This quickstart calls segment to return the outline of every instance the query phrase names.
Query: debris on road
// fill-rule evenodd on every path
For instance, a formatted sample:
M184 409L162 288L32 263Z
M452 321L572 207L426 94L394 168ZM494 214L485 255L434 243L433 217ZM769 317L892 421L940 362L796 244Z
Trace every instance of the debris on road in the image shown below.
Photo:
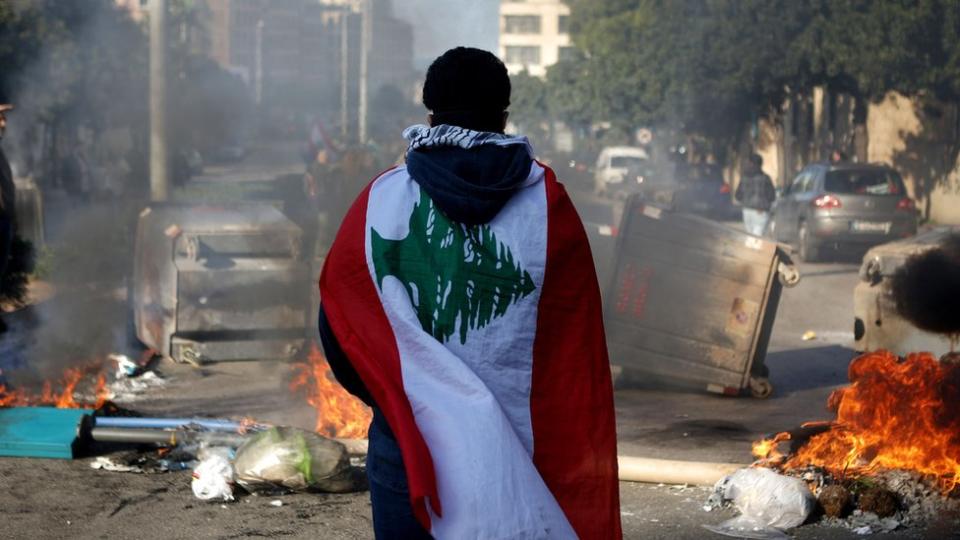
M749 468L736 471L718 482L708 500L708 507L718 507L730 501L742 514L717 526L703 525L706 529L719 534L736 537L746 537L764 540L776 540L789 538L783 531L803 524L816 506L816 499L802 480L782 475L769 469Z
M221 454L215 453L205 457L193 471L191 486L196 497L202 500L217 500L230 501L234 500L233 488L234 484L234 469L228 458Z
M807 330L809 331L804 332L801 338L804 341L810 341L815 340L817 337L817 333L811 330Z
M823 487L818 496L818 500L824 510L826 516L830 517L839 518L845 517L852 502L852 498L850 492L841 485L832 485Z
M290 490L296 491L315 490L336 493L360 491L366 488L364 475L351 465L346 447L340 443L311 432L291 427L281 426L258 433L238 449L234 463L237 473L237 483L251 492L261 491Z

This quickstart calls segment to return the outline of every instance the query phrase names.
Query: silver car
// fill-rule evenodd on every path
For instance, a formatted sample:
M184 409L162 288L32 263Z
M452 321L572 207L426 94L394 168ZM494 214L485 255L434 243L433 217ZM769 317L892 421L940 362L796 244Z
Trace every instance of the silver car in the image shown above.
M797 246L800 258L805 261L817 261L825 248L854 247L864 249L886 242L915 235L917 228L917 213L915 203L907 194L901 176L888 166L843 163L837 164L818 163L809 165L803 169L774 204L767 233L776 240Z

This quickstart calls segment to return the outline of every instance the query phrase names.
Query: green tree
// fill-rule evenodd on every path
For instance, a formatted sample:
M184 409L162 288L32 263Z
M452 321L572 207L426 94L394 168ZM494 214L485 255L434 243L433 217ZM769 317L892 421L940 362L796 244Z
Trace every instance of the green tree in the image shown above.
M510 121L517 125L522 133L530 137L535 143L542 140L548 136L549 132L546 84L542 78L538 78L524 71L511 77L511 94Z
M515 259L510 248L499 241L488 225L468 226L454 222L438 211L426 193L422 190L410 218L408 235L400 240L385 239L375 230L371 230L371 248L377 282L381 287L384 279L391 275L400 280L410 297L423 329L442 342L446 342L453 334L458 333L461 344L466 342L468 330L483 328L495 318L503 316L511 305L515 304L535 290L532 278Z
M863 100L879 98L892 89L909 95L928 92L955 102L960 94L960 3L948 0L571 0L571 33L583 56L557 64L548 73L551 91L550 106L568 122L582 122L585 117L606 120L627 131L639 125L670 125L686 133L705 137L717 147L731 146L758 117L777 115L786 97L807 94L818 84Z

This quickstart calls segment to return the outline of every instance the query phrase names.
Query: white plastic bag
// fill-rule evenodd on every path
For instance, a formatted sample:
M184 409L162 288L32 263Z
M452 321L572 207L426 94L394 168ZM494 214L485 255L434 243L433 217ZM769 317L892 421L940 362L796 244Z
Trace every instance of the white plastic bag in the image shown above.
M219 499L225 501L234 501L233 491L234 477L233 467L228 458L220 454L211 454L204 458L193 471L191 487L196 497L202 500L210 500Z
M799 479L785 476L764 468L750 468L738 470L719 481L714 488L713 500L718 499L732 502L742 514L717 526L703 526L710 531L729 536L765 540L781 540L790 538L782 531L802 525L815 507L817 501L804 482Z

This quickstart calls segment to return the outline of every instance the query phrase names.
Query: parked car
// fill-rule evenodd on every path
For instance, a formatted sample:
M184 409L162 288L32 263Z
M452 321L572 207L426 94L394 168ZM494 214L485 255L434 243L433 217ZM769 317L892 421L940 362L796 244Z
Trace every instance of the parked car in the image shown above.
M722 169L718 164L696 164L678 163L676 167L674 177L677 188L673 196L672 207L677 211L701 215L719 220L723 220L736 218L740 210L733 204L730 185L724 181Z
M818 164L807 165L798 175L774 204L767 232L773 239L798 246L799 257L805 261L816 261L825 249L847 247L864 249L882 243L915 235L917 228L917 213L914 201L907 195L901 176L888 166L861 164Z
M651 161L648 152L641 147L617 146L604 148L600 153L597 159L594 172L594 191L598 194L624 198L631 193L638 192L641 186L646 180L652 169Z
M935 248L950 234L960 234L960 227L939 227L911 238L878 245L869 250L863 258L859 274L860 280L854 290L854 328L855 348L860 351L889 350L899 355L926 350L939 356L951 350L950 340L945 336L922 331L897 314L890 290L890 279L899 267L911 256Z

